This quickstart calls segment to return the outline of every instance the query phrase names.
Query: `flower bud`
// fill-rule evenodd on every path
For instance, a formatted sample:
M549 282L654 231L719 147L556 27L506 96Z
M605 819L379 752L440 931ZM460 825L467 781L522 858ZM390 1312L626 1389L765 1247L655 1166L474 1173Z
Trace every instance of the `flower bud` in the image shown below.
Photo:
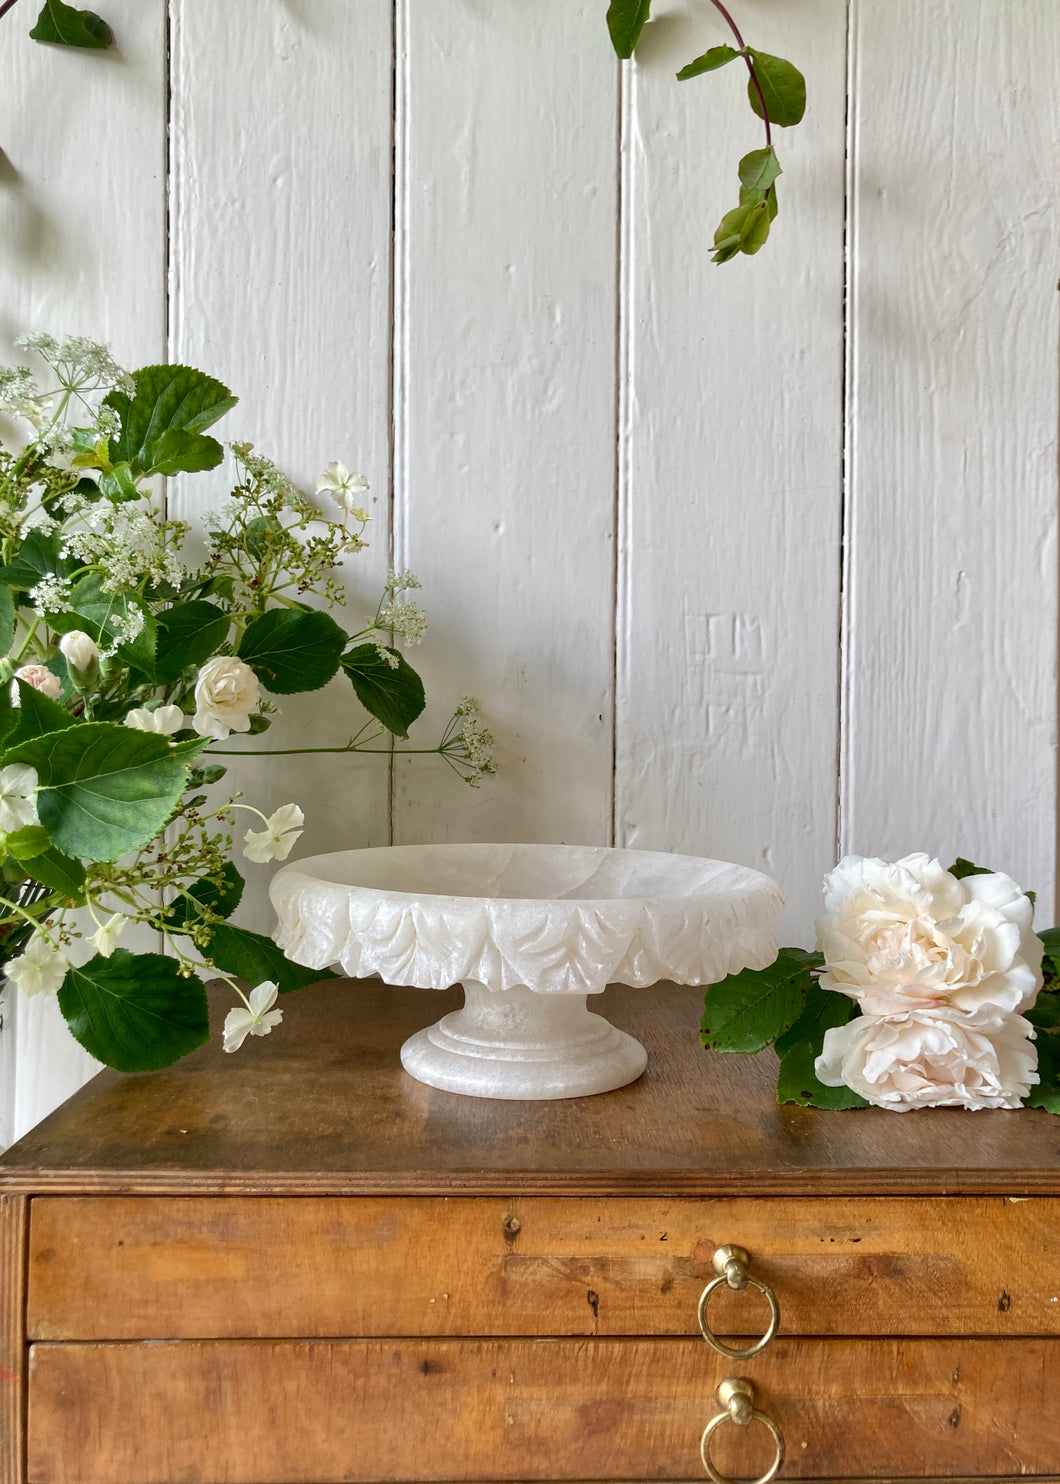
M100 675L98 646L90 636L82 631L74 630L63 635L59 644L59 648L69 667L70 675L77 690L84 691L93 689L98 685Z

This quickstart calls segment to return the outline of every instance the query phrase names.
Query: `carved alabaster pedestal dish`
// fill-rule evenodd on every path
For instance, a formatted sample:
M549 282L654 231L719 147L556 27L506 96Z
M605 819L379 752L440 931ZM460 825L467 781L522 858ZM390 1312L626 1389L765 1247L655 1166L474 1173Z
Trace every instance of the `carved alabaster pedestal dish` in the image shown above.
M773 961L783 897L776 883L756 871L728 863L661 853L579 846L466 844L374 848L322 855L286 865L272 881L271 896L279 918L276 941L292 961L319 969L338 965L352 978L377 975L389 985L442 989L461 983L466 1004L410 1038L401 1049L402 1064L413 1077L436 1088L483 1097L540 1100L615 1090L638 1078L648 1062L641 1044L587 1009L586 998L614 983L646 988L666 979L681 984L711 984L744 967L761 968Z

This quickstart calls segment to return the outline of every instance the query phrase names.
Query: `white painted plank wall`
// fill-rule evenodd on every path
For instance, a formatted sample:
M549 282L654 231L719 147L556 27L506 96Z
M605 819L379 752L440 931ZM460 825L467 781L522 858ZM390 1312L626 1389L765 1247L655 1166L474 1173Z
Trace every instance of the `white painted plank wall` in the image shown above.
M1060 7L1052 0L858 0L852 97L849 472L842 845L843 849L894 856L926 847L951 860L958 853L1009 873L1039 894L1042 925L1053 924L1056 811L1057 628L1058 214L1060 107L1055 60L1060 39Z
M164 358L165 292L165 0L108 0L107 13L120 44L112 52L92 53L37 44L26 35L35 18L23 4L0 21L0 363L9 364L26 358L14 350L13 339L28 328L108 340L118 360L135 365ZM93 1074L98 1065L70 1037L53 998L19 999L8 989L0 1000L0 1148L40 1119Z
M733 199L737 157L760 142L736 69L679 86L675 68L724 36L709 5L657 0L636 62L621 71L607 50L602 0L434 0L226 0L107 0L121 54L85 57L30 43L17 11L0 24L0 350L26 325L104 335L131 365L166 354L222 376L243 399L220 431L253 440L307 488L332 456L368 474L376 502L372 549L350 563L351 618L372 606L390 554L419 573L433 627L419 654L432 706L412 736L426 745L462 690L478 694L497 736L502 775L473 793L436 761L397 760L390 801L386 760L260 758L232 776L265 809L297 797L309 815L305 849L442 838L589 840L718 854L771 870L789 893L788 940L810 942L820 875L840 848L887 854L918 847L976 855L1040 889L1050 919L1055 846L1058 123L1054 68L1060 13L1053 0L740 0L747 39L802 63L811 89L806 123L779 136L782 213L761 257L714 268L707 254L717 216ZM0 1139L28 1124L79 1085L87 1062L37 1000L21 1003L15 1081L10 1019L0 1038ZM261 742L273 747L345 738L349 714L341 684L313 704L299 699ZM172 507L194 518L225 494L221 479L198 477L170 485ZM171 25L170 242L165 239L165 13ZM253 877L249 924L268 925L262 880ZM122 230L101 205L112 191Z

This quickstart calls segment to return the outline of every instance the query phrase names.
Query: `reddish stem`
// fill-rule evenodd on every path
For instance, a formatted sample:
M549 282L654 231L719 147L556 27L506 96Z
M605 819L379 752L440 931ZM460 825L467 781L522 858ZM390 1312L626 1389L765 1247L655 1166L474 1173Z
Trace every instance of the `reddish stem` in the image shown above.
M770 120L763 92L752 60L746 53L746 45L733 18L721 0L711 0L711 2L729 26L746 63L750 77L758 97L762 111L767 147L772 145Z
M13 7L17 0L3 0L3 2L0 6L0 19Z

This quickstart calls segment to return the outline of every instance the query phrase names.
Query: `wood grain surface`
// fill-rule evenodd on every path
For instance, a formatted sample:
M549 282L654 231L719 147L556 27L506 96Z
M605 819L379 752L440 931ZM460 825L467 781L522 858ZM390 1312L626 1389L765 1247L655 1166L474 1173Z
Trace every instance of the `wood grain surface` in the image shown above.
M325 1484L341 1480L606 1479L687 1478L695 1474L701 1430L716 1411L713 1388L732 1368L699 1340L236 1342L33 1346L30 1371L29 1484L283 1484ZM759 1408L776 1420L787 1440L786 1478L872 1478L897 1474L1033 1475L1060 1471L1060 1410L1050 1401L1060 1341L1046 1340L782 1340L747 1368ZM719 1428L715 1458L722 1470L745 1477L768 1462L765 1429L744 1430Z
M136 1076L106 1072L0 1159L0 1187L38 1192L380 1194L736 1195L1060 1194L1060 1122L1034 1109L977 1114L946 1108L902 1116L876 1108L841 1114L775 1104L776 1058L707 1054L698 1045L702 991L665 985L649 990L609 989L594 1007L643 1041L649 1052L649 1068L637 1083L609 1094L539 1103L481 1100L429 1089L402 1071L397 1054L404 1038L459 1003L460 993L389 989L374 981L334 981L284 998L284 1023L268 1037L248 1040L237 1057L224 1056L218 1039L167 1071ZM232 995L222 987L213 992L213 1025L218 1030Z
M716 1247L731 1241L750 1251L752 1276L772 1287L780 1305L782 1335L1060 1335L1060 1201L1045 1199L740 1200L414 1199L393 1197L277 1199L95 1197L33 1200L29 1257L28 1336L39 1340L193 1338L542 1335L697 1335L697 1307ZM764 1332L769 1315L765 1300L751 1285L738 1294L724 1287L709 1300L709 1323L722 1336Z
M24 1470L27 1351L25 1325L25 1276L28 1230L28 1200L24 1196L0 1194L0 1484L23 1484Z

